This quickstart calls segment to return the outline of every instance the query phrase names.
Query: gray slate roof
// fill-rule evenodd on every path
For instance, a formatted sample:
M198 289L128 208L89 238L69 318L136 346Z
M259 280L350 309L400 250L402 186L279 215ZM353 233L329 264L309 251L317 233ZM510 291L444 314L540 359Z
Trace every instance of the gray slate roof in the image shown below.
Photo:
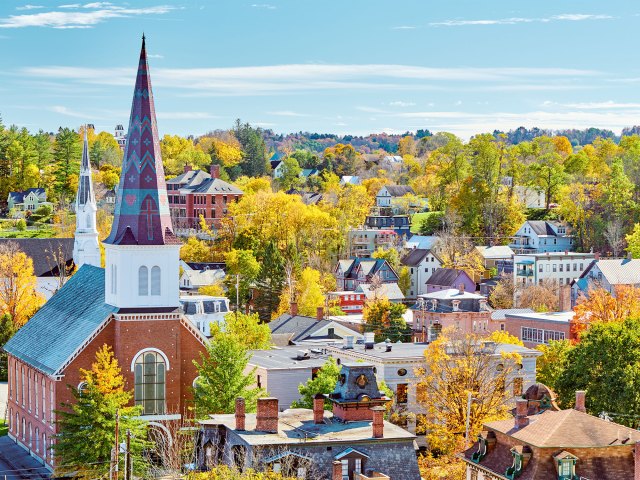
M5 345L5 351L46 374L56 374L66 361L109 316L116 308L104 303L104 284L105 280L104 269L85 264L70 279Z
M58 264L56 260L60 251L67 266L71 266L73 259L73 254L74 238L25 238L23 239L0 239L0 245L8 243L16 243L21 251L31 258L33 262L34 272L35 276L40 277L58 276Z
M268 324L273 334L292 334L291 342L300 341L306 339L319 329L329 324L330 322L326 320L317 320L317 318L298 315L292 316L289 314L283 314Z
M640 284L640 259L599 259L595 264L599 268L603 275L611 285L633 285Z
M386 185L382 188L385 188L391 196L396 197L401 197L407 194L415 194L415 193L412 187L405 185Z
M401 259L401 264L407 266L418 266L423 260L431 251L427 249L415 248L406 255Z
M429 285L443 286L447 286L456 287L455 282L457 278L461 275L467 275L463 270L452 269L446 268L438 268L429 278L426 283Z

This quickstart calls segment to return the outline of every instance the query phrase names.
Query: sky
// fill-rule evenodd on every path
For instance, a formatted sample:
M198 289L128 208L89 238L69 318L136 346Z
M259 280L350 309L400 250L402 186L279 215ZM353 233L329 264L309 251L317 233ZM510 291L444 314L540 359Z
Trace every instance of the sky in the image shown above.
M620 131L623 127L640 124L640 66L636 35L640 28L640 1L542 0L527 2L508 0L138 0L98 2L0 0L0 115L4 123L49 131L93 122L98 130L112 131L117 123L127 125L142 34L146 36L160 134L199 135L215 129L230 129L236 118L282 133L302 131L362 135L381 132L398 133L426 128L432 131L450 131L466 139L478 133L512 129L521 126L555 129L597 127Z

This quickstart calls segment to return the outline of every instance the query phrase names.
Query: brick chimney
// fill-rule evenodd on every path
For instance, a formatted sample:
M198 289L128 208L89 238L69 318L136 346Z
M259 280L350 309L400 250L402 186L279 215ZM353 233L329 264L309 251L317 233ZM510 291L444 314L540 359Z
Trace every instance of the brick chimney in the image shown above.
M278 399L274 397L266 397L257 399L256 430L259 431L271 433L277 433L278 427Z
M527 416L528 412L528 400L524 399L517 399L516 402L515 429L521 429L529 424L529 420Z
M184 173L190 172L192 169L191 165L187 164L185 164L184 169Z
M332 473L331 480L342 480L342 464L341 462L336 460L337 461L333 461L332 466Z
M595 252L594 254L594 258L595 260L599 260L600 258L600 254L599 252Z
M564 285L559 287L559 311L561 312L572 311L571 304L571 285Z
M290 305L290 315L293 316L297 316L298 314L298 307L297 302L291 302Z
M218 165L212 164L210 167L210 174L213 179L216 179L220 177L220 166Z
M313 402L314 424L324 424L324 406L325 396L319 393L314 396Z
M586 391L580 390L575 392L576 397L575 400L575 404L574 409L581 412L586 413L586 402L585 404L586 398Z
M371 409L373 413L372 434L373 438L384 438L384 421L383 417L385 410L385 408L381 406L373 407Z
M465 290L465 286L464 283L460 283L459 286L459 293L460 295L464 294Z
M237 397L235 401L235 420L236 430L245 431L245 417L246 419L245 410L245 399L241 397Z
M319 320L323 320L324 318L324 307L320 306L318 307L317 308L316 315L316 319Z
M634 453L634 480L640 480L640 441L635 442Z

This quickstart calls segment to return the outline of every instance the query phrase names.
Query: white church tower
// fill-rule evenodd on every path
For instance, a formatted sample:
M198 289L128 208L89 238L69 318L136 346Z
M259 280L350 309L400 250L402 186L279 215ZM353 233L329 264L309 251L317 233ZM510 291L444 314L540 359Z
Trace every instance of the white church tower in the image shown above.
M85 128L82 159L75 206L76 214L76 225L73 255L74 263L78 269L84 264L101 267L101 258L96 225L96 217L97 207L92 183L91 172L91 167L88 146L87 133Z

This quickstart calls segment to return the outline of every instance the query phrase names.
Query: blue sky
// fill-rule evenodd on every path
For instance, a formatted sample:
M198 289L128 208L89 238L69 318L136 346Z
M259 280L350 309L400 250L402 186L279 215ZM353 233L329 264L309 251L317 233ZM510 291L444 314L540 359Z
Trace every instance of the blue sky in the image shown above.
M632 1L540 0L533 2L458 0L322 0L139 0L100 2L0 0L0 113L5 123L53 131L61 125L75 127L83 123L94 123L98 129L111 131L117 123L127 124L142 31L146 34L160 133L200 134L213 129L230 127L236 117L280 132L303 131L362 134L381 132L399 133L420 128L453 132L466 138L475 133L519 127L566 128L602 127L619 132L622 127L640 123L640 66L636 35L640 26L640 3Z

